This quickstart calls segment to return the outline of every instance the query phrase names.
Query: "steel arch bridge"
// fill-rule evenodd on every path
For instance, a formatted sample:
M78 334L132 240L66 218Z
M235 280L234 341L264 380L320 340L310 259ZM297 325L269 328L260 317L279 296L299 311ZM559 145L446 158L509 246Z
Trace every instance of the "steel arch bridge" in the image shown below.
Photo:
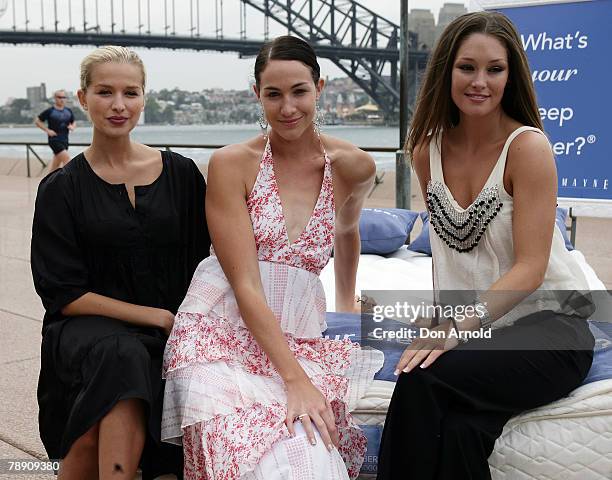
M114 44L133 47L183 49L206 51L235 52L244 56L254 55L270 36L270 20L275 28L309 41L319 56L330 60L359 85L379 106L389 119L396 118L399 107L399 77L400 27L354 0L117 0L116 0L0 0L0 44L26 44L93 45ZM409 49L409 70L412 74L411 90L408 95L411 104L415 99L416 73L424 68L429 53L410 48L417 44L416 35L411 33ZM233 37L226 36L227 25L233 21L239 29ZM263 23L263 33L252 33L252 18L257 23L256 29Z

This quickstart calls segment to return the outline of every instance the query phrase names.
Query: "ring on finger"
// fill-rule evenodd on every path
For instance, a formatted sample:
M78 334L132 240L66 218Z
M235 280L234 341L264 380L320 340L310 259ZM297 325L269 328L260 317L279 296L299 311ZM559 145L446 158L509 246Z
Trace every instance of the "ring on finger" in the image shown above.
M299 415L294 418L294 422L299 421L301 421L303 417L308 417L309 415L308 413L304 413Z

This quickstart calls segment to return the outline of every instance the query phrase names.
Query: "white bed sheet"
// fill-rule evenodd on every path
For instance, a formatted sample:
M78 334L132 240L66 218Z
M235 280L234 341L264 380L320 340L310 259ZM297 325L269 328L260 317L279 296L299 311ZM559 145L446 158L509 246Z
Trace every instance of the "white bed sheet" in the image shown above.
M360 258L356 281L356 289L358 293L364 290L417 290L426 291L432 289L432 262L429 256L408 250L405 245L397 251L386 257L369 254L361 254ZM321 278L327 298L327 311L335 312L335 293L333 257L321 273ZM584 255L578 249L570 252L582 269L587 279L590 290L606 290L605 286L585 259Z
M431 276L431 257L410 251L404 247L388 257L369 254L360 255L356 281L356 291L369 290L430 290L432 285ZM334 258L333 257L321 273L321 278L327 298L327 311L335 312Z

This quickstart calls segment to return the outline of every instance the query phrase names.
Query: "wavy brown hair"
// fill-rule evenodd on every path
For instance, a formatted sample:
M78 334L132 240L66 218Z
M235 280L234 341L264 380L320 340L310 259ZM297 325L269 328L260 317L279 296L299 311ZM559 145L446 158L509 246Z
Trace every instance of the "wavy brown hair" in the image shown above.
M497 12L475 12L460 16L448 25L441 35L429 60L404 148L411 158L415 147L425 140L430 131L434 138L444 129L451 128L459 123L459 110L452 99L451 92L452 69L458 49L466 37L475 33L482 33L496 37L507 49L509 72L508 83L502 98L501 104L505 113L520 123L544 130L539 114L535 91L530 73L529 64L516 28L506 16Z

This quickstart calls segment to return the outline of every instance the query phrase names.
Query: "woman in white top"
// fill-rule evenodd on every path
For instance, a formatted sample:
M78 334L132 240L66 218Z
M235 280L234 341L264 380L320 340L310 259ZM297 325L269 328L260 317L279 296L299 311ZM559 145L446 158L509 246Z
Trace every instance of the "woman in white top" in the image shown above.
M445 29L431 57L418 100L406 148L413 162L429 212L435 298L445 306L457 291L471 299L464 316L443 318L431 328L441 332L442 340L417 339L405 351L397 366L398 380L387 417L379 458L378 479L490 479L487 459L505 423L512 415L559 399L581 384L591 365L593 340L584 317L590 313L588 295L578 292L588 287L578 265L565 249L560 231L554 228L557 188L555 161L540 120L528 63L515 27L503 14L479 11L459 17ZM491 327L490 338L477 338Z

